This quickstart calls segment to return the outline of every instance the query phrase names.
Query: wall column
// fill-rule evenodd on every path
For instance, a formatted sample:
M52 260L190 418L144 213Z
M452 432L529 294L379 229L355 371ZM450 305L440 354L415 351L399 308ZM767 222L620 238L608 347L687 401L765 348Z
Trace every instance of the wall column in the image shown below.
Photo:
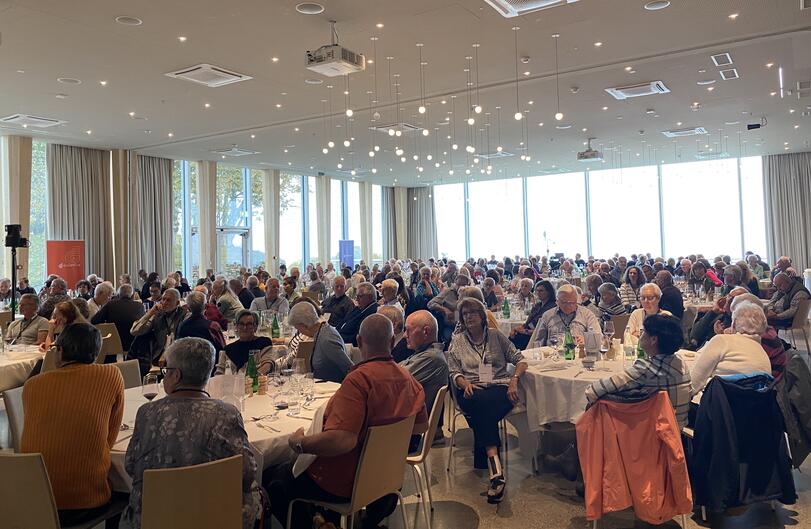
M216 265L217 244L216 227L216 196L217 188L216 183L217 163L210 161L198 161L197 195L199 202L199 216L200 264L199 277L204 277L207 268L218 272Z
M368 182L360 182L358 187L359 191L360 218L361 236L361 255L366 264L371 268L373 261L372 204L372 184Z
M3 153L0 157L4 165L0 170L0 175L4 175L0 187L2 197L7 197L0 206L0 216L3 226L7 224L21 224L21 236L28 238L30 234L30 213L31 191L32 161L32 138L22 136L6 136L2 144ZM28 248L20 248L17 253L18 271L18 277L28 276ZM10 252L3 247L2 269L0 267L0 276L11 277L11 263ZM5 232L1 231L0 236L5 237Z
M114 279L116 280L123 273L128 273L133 281L137 279L137 272L141 265L133 261L130 247L129 228L133 225L130 212L130 199L134 192L134 185L130 185L136 178L130 178L130 156L135 161L135 153L124 149L116 149L111 151L112 167L112 218ZM131 170L135 170L136 166L134 162Z
M331 178L325 175L316 176L316 197L318 237L317 247L319 261L325 266L331 259L330 253L331 231ZM312 208L314 204L310 203L308 207Z
M264 170L263 185L263 195L265 207L264 215L265 223L265 236L266 268L272 276L276 276L279 271L279 259L280 247L279 243L280 233L280 172L277 168L270 170Z

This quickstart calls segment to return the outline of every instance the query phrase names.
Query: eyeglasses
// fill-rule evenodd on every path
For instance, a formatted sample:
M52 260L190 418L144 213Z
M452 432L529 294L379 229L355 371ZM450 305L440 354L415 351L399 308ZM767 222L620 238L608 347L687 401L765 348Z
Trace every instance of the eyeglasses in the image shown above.
M252 322L238 322L237 325L237 327L243 328L247 328L254 327L256 323Z
M481 317L479 313L477 312L469 311L471 312L466 311L461 313L461 315L463 319L465 318L469 318L474 317L479 318Z
M558 300L558 303L561 305L576 305L577 303L577 301L576 300L572 301Z
M640 296L640 299L643 301L655 301L659 299L658 296Z
M168 371L171 370L179 370L179 368L174 367L170 367L166 366L168 367L161 367L160 370L161 375L165 377L166 376Z

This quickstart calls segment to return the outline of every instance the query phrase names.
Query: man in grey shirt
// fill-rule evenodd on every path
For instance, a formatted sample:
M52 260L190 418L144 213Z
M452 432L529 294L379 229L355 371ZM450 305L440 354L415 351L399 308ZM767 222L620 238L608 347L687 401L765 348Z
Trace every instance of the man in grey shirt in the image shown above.
M449 377L449 368L443 352L443 343L438 343L438 328L437 321L431 313L423 310L413 312L406 320L405 332L408 348L416 352L400 363L423 386L427 411L431 412L437 393L441 387L448 385ZM443 437L441 423L437 433L437 438ZM412 448L416 448L415 444L412 438Z
M546 311L539 320L537 340L541 341L543 345L547 345L548 337L558 335L563 336L568 328L577 343L583 343L586 332L602 333L599 320L591 310L578 304L578 295L576 290L572 285L566 284L558 288L556 296L557 308Z
M443 321L441 332L442 341L446 342L449 340L456 323L456 309L459 299L458 289L469 285L470 280L467 276L461 275L457 275L453 286L445 289L438 295L433 297L428 303L427 308L436 314L440 314Z

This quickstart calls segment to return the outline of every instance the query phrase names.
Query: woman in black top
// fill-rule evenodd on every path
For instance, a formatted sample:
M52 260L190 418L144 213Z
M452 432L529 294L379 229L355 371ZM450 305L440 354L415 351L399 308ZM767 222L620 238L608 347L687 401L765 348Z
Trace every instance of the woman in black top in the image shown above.
M542 280L535 283L534 290L536 301L527 317L525 323L512 329L510 339L516 347L522 350L528 347L530 338L537 324L544 312L556 306L556 295L553 285L547 280Z
M225 351L226 356L232 363L236 371L246 366L251 351L256 350L260 351L273 345L271 338L259 336L256 336L259 320L256 313L246 310L242 310L237 317L236 329L238 337L238 340L226 346ZM256 358L257 366L260 358Z

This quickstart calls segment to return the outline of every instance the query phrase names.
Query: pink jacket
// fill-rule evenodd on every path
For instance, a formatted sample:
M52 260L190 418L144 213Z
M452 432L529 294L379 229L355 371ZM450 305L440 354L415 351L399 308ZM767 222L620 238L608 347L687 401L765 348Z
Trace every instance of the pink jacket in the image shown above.
M679 430L667 392L662 391L640 403L629 404L600 400L583 415L576 425L578 451L584 479L586 515L588 520L598 519L605 513L623 510L633 505L637 518L652 524L661 524L677 515L690 513L692 509L692 494Z

